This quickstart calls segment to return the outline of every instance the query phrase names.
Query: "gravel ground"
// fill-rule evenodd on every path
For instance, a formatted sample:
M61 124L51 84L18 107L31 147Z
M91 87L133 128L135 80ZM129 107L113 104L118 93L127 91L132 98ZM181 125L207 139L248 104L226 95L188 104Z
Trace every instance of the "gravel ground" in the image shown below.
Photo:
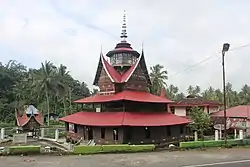
M232 167L236 166L241 167L249 167L250 165L250 149L244 148L236 148L232 149L218 149L203 151L194 151L172 152L161 151L161 152L142 153L124 154L111 154L80 156L43 156L21 157L16 156L0 157L0 167L52 167L130 167L134 166L151 167L191 167L197 165L203 167L199 164L208 164L204 166L223 167ZM225 162L238 161L242 160L249 160L241 162L225 164ZM219 164L208 165L212 163L217 163Z

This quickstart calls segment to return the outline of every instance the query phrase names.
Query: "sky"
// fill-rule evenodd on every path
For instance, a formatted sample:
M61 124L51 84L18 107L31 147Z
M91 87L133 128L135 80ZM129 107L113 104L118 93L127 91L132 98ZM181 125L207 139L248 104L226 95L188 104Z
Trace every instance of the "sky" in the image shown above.
M179 87L181 91L186 91L188 85L199 85L203 89L212 86L218 88L222 88L222 80L221 51L223 43L230 43L230 48L235 50L226 53L226 80L232 83L234 89L239 90L243 84L250 84L249 70L248 68L250 60L250 1L246 0L190 0L186 1L182 0L135 0L46 0L0 0L0 61L6 63L10 60L16 60L31 68L39 68L45 60L51 61L57 65L63 64L67 66L72 76L79 80L87 83L91 88L96 71L101 50L104 54L113 49L120 40L120 36L123 13L125 9L127 14L128 40L132 45L132 47L140 53L142 49L142 42L148 68L156 64L161 64L167 69L169 77L167 84L173 84ZM246 47L240 47L246 45Z

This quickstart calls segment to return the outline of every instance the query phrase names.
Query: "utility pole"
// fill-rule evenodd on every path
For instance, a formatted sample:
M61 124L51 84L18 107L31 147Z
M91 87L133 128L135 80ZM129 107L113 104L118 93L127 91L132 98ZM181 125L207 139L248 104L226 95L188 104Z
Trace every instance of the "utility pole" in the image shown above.
M222 70L223 74L223 93L224 99L223 97L224 109L224 135L225 147L227 144L227 121L226 106L226 86L225 71L225 52L227 52L229 50L230 44L226 43L223 44L222 55L222 64L223 72Z

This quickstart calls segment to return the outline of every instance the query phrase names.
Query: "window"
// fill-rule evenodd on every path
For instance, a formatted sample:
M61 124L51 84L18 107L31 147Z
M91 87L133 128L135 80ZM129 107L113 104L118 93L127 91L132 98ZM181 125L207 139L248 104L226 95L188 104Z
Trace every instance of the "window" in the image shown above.
M118 128L113 128L113 140L116 140L114 141L118 140Z
M112 65L116 63L116 59L115 56L112 56L110 59L111 66Z
M69 132L75 132L74 128L75 128L74 124L69 123L68 126L69 124Z
M166 127L166 132L167 136L171 136L171 127L169 126Z
M101 128L101 138L104 139L105 139L105 128Z
M65 123L66 127L66 131L69 131L69 123Z
M147 127L145 127L144 131L145 129L145 138L148 139L150 138L150 129Z
M117 57L116 64L121 64L123 60L123 58L122 54L118 54L116 55Z
M174 107L170 107L170 112L173 114L175 114L175 108Z
M77 133L77 124L74 124L74 133Z
M191 131L190 127L186 126L185 128L186 130L186 134L190 134L191 132Z
M123 63L126 64L132 64L132 55L130 54L124 53L123 56Z

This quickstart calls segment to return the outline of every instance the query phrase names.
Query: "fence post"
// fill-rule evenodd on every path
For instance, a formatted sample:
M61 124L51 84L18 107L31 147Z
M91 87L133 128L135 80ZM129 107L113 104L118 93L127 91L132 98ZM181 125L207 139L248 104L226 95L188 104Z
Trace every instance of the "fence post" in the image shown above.
M1 128L0 139L3 140L5 135L5 129L3 128Z
M243 130L240 130L239 133L239 137L241 141L243 138Z
M222 137L222 130L219 130L219 138L221 141Z
M218 141L219 139L219 131L217 130L215 130L215 141Z
M196 142L198 139L198 134L196 130L194 133L194 138Z
M237 137L237 129L234 129L234 139L238 138Z
M55 131L55 141L58 141L59 137L59 130L57 128Z
M41 128L41 138L44 138L44 128Z

